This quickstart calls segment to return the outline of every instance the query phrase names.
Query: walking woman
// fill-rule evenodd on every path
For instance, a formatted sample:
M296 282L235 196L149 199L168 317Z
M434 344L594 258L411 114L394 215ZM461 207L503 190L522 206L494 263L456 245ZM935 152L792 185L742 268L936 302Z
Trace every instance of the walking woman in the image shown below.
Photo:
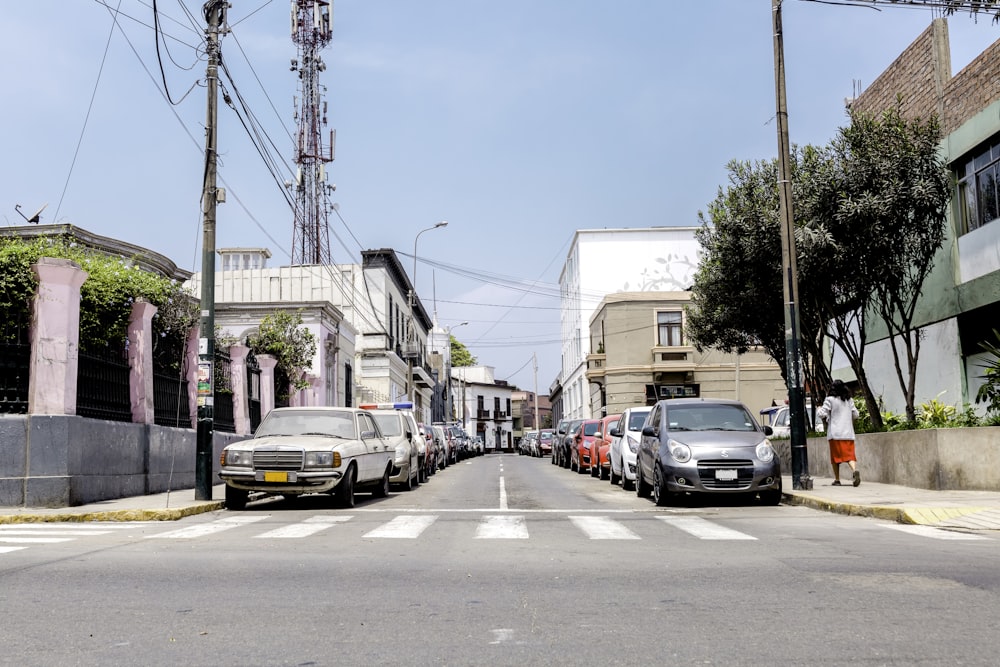
M847 462L853 472L853 486L857 487L860 483L860 474L856 466L854 421L858 418L859 413L851 397L850 389L840 380L834 380L831 390L831 395L827 396L817 412L818 416L826 422L826 428L834 477L833 485L840 486L840 465Z

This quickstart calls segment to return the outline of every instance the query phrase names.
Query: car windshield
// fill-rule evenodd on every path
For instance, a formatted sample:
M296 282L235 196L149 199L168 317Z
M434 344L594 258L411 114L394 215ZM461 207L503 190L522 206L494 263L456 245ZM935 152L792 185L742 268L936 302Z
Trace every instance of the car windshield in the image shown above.
M583 429L583 434L587 436L591 436L595 434L599 429L599 422L591 422L589 423L585 423Z
M255 433L255 438L274 436L320 435L343 438L356 438L356 431L354 413L347 411L297 411L272 411L260 425Z
M375 413L373 415L383 435L387 437L395 437L402 434L399 416L395 414L381 414Z
M787 410L782 410L777 413L774 424L776 426L781 426L785 427L790 425L789 416L791 411Z
M554 435L550 432L542 432L539 436L539 440L543 442L551 441Z
M756 428L752 417L742 406L725 404L699 404L669 407L667 411L667 418L670 431L706 431L713 430L736 431L754 431Z
M635 431L641 430L648 414L648 410L638 412L634 412L630 413L628 426L628 430Z

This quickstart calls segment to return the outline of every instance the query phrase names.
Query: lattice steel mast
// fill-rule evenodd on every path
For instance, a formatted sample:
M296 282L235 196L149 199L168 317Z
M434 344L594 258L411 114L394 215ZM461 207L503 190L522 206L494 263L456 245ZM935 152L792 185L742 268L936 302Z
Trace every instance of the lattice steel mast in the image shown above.
M295 159L297 171L294 187L296 204L291 263L295 265L331 263L328 224L329 210L327 194L336 186L328 185L325 165L334 159L335 132L330 130L328 143L324 145L323 136L327 126L326 103L322 98L324 89L319 82L319 73L325 70L325 65L319 53L330 41L332 36L332 0L291 0L291 36L297 47L297 59L292 61L291 69L299 74L299 94L296 104L297 142Z

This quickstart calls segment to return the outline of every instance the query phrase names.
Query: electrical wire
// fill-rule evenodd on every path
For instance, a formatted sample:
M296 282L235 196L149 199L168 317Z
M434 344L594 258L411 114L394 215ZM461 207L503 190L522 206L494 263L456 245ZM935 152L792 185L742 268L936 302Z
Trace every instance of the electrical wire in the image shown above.
M117 21L118 10L121 5L121 0L119 0L118 6L112 15L112 21L99 68L98 74L95 81L82 128L72 157L71 162L57 206L54 219L59 220L58 216L69 184L89 121L90 116L94 103L101 78L104 68Z

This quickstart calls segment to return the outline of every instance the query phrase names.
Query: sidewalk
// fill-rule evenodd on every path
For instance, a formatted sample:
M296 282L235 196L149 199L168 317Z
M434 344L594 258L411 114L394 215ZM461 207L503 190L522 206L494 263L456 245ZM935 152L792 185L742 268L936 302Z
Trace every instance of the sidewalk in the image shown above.
M1000 530L1000 492L976 491L938 491L863 481L859 487L852 487L849 475L842 475L843 486L832 486L833 477L812 477L813 488L809 490L793 490L791 476L786 474L783 478L783 503L801 505L817 509L844 514L873 517L897 522L963 530Z
M195 489L182 489L171 492L103 501L74 507L51 508L0 507L0 524L51 522L130 521L172 521L196 514L223 509L224 484L212 487L212 500L195 500Z
M792 477L787 475L783 477L783 503L843 514L872 517L901 523L926 525L959 530L1000 530L1000 492L970 491L936 491L863 481L859 487L853 487L844 476L845 486L832 486L833 477L813 477L813 490L792 490ZM49 522L128 521L170 521L197 514L219 510L223 508L224 484L212 487L212 500L196 500L194 489L186 489L165 493L104 501L76 507L50 509L40 508L0 507L0 524Z

